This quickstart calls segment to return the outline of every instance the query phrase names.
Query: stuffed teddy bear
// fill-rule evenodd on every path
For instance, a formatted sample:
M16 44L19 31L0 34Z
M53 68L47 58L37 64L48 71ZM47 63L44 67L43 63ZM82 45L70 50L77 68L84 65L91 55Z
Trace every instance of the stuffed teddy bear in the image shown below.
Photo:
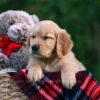
M7 72L19 71L21 68L25 68L28 62L28 49L26 43L27 43L26 41L28 37L31 32L31 30L33 30L35 25L39 22L38 17L34 15L33 16L28 14L27 12L23 11L15 11L9 10L11 11L2 12L4 13L0 14L0 90L1 88L0 95L0 100L4 100L8 99L13 100L28 100L27 96L25 96L19 88L11 77Z
M0 67L3 66L9 66L9 62L11 65L12 61L12 58L14 62L15 58L12 57L11 54L17 52L18 54L15 54L17 57L20 51L22 52L20 53L24 52L25 51L26 53L25 48L24 51L22 50L24 44L26 40L31 32L31 31L34 27L36 23L37 24L39 21L38 17L35 15L29 15L27 12L23 11L18 11L11 10L4 12L0 14ZM18 60L22 59L24 58L18 58ZM25 53L23 54L25 55L27 54ZM11 60L11 61L9 60L10 58ZM17 61L16 63L18 63Z

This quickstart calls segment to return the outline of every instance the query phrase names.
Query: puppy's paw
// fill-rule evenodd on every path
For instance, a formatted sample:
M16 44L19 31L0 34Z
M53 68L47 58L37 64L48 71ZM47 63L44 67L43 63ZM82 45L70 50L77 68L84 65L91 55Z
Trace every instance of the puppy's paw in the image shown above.
M7 65L9 61L8 57L5 55L1 53L0 54L0 65Z
M43 77L43 73L42 69L32 68L31 67L28 71L28 78L31 82L34 81L38 81Z
M62 82L63 86L67 88L68 89L72 89L72 88L76 83L76 81L75 74L65 74L63 75L62 73L61 79L62 77Z

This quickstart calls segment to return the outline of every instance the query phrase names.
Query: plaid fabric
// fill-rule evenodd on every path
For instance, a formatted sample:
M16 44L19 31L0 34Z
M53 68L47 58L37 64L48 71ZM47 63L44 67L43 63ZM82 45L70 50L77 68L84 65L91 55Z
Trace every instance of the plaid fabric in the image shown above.
M36 82L30 83L27 79L27 71L23 69L23 70L20 71L22 72L15 73L11 73L9 74L13 77L12 78L16 83L25 95L29 97L29 100L100 100L100 85L98 83L89 72L85 71L78 72L76 75L77 83L71 90L69 90L63 87L61 81L60 72L48 73L44 73L44 77L41 80L41 81L34 83Z

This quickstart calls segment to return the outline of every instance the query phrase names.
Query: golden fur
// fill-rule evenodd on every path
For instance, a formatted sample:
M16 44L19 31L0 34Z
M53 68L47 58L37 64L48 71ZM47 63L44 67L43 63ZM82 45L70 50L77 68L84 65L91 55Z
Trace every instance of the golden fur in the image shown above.
M53 22L49 20L43 20L45 21L40 21L39 24L36 25L35 28L31 34L30 38L29 39L29 47L30 57L29 62L27 67L28 71L28 77L30 81L39 81L43 76L43 70L46 71L52 72L59 71L60 69L61 73L61 77L63 85L67 88L70 89L76 84L76 80L75 75L78 71L85 70L85 69L81 63L75 58L74 54L71 50L73 46L73 43L71 39L69 34L64 30L59 27L58 25ZM33 53L32 48L33 45L37 45L39 46L39 50L37 54Z

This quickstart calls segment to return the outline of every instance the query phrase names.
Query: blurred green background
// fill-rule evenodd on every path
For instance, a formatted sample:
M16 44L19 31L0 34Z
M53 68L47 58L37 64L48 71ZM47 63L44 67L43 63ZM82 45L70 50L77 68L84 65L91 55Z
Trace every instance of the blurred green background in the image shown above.
M41 20L50 19L54 21L61 27L67 30L71 35L74 42L74 46L73 50L75 53L77 58L86 66L87 70L91 71L92 73L97 79L100 83L100 12L100 0L0 0L0 12L4 12L4 11L12 9L13 10L24 10L30 13L31 14L36 14L40 19Z

